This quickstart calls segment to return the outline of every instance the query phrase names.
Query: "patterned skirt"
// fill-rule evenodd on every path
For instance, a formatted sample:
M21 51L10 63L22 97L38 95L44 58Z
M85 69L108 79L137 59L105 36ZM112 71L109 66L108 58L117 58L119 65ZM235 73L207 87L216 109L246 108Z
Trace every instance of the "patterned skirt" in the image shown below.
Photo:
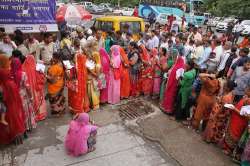
M52 115L59 114L63 114L65 111L65 97L63 95L63 88L58 94L54 95L49 95L49 100L50 104L51 112Z

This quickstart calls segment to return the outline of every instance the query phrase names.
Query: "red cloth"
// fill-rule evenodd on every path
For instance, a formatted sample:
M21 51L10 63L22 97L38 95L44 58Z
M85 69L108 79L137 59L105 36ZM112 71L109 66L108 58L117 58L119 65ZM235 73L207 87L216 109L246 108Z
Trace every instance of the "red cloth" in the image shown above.
M153 68L151 66L147 66L146 68L141 71L140 87L141 91L141 93L142 91L144 95L150 95L152 93L153 87Z
M173 67L170 69L171 71L169 75L166 87L164 94L164 97L162 105L164 109L165 112L169 113L173 113L173 109L174 103L176 96L178 88L178 80L176 78L176 71L181 68L184 68L185 64L183 58L179 56L176 61Z
M24 119L24 114L21 97L20 97L18 88L14 81L11 79L10 75L10 71L6 69L0 69L0 86L2 87L3 91L3 100L5 105L7 109L6 116L6 121L8 122L8 126L3 126L5 125L0 124L0 144L8 144L12 142L15 138L17 136L23 134L25 130Z
M85 66L86 61L86 57L85 55L77 54L76 57L77 61L76 59L77 80L77 88L76 92L75 90L68 89L69 106L71 107L71 111L74 113L80 113L89 111L89 102L86 89L87 89L87 70Z
M18 88L20 87L20 85L22 77L22 65L19 59L17 58L12 58L11 63L11 75L14 79L15 82Z
M120 94L121 98L128 98L130 94L131 87L130 83L129 70L129 62L128 57L125 51L122 47L120 47L120 51L122 63L121 68L121 83Z
M230 134L235 140L239 140L244 131L247 126L248 122L246 118L233 111L232 110L231 117L229 125L230 133L232 134ZM239 110L241 109L241 107L245 105L246 99L242 99L239 103L237 103L235 107Z
M35 111L36 112L39 108L39 102L41 97L38 96L40 95L36 95L36 91L38 86L37 78L36 63L35 59L33 55L27 55L26 59L23 64L22 66L22 70L26 73L27 77L27 81L30 86L33 99L33 107Z
M134 17L139 17L139 12L137 8L135 7L133 14Z

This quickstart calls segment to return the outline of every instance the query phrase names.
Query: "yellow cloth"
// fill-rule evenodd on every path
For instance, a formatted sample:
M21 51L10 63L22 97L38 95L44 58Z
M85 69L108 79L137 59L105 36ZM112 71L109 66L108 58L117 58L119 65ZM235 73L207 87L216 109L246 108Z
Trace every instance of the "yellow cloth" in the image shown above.
M63 49L66 44L68 47L71 47L72 43L71 40L70 40L66 38L65 38L61 41L60 45L61 49L62 47Z

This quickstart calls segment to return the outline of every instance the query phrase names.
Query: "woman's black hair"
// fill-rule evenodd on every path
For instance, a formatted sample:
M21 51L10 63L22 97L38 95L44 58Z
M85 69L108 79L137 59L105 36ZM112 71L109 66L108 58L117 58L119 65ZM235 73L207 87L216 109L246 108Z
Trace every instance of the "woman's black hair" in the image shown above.
M53 58L56 59L61 60L60 54L58 52L54 52L53 54Z
M189 65L192 70L195 66L195 65L194 61L190 60L188 62L187 60L188 67Z
M139 49L139 48L136 42L132 41L134 42L131 42L129 43L131 47L133 47L135 49Z
M164 55L164 57L167 53L167 49L164 47L161 48Z
M16 49L12 51L12 56L19 59L21 62L23 64L26 58L22 53L22 52Z
M228 80L226 83L226 85L229 91L231 91L237 86L235 82L231 80Z
M250 58L248 56L244 62L244 65L246 63L250 63Z

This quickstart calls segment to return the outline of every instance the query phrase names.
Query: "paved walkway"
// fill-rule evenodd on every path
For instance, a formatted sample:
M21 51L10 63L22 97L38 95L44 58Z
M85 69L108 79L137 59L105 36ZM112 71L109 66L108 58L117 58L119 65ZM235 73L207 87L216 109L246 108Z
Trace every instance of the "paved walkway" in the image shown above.
M154 110L154 113L132 120L126 121L122 121L119 115L119 111L120 105L107 105L103 107L101 111L93 112L90 113L91 118L100 126L97 139L96 151L80 157L76 158L67 155L64 150L63 141L68 128L68 124L72 116L68 114L60 118L55 118L51 117L44 121L39 123L37 129L30 134L28 139L24 141L24 145L14 146L9 146L0 151L0 166L85 166L162 166L234 166L235 164L216 147L205 143L201 139L201 137L190 129L184 127L180 124L171 120L156 107L151 102L140 99L138 99ZM126 104L125 100L120 104Z

